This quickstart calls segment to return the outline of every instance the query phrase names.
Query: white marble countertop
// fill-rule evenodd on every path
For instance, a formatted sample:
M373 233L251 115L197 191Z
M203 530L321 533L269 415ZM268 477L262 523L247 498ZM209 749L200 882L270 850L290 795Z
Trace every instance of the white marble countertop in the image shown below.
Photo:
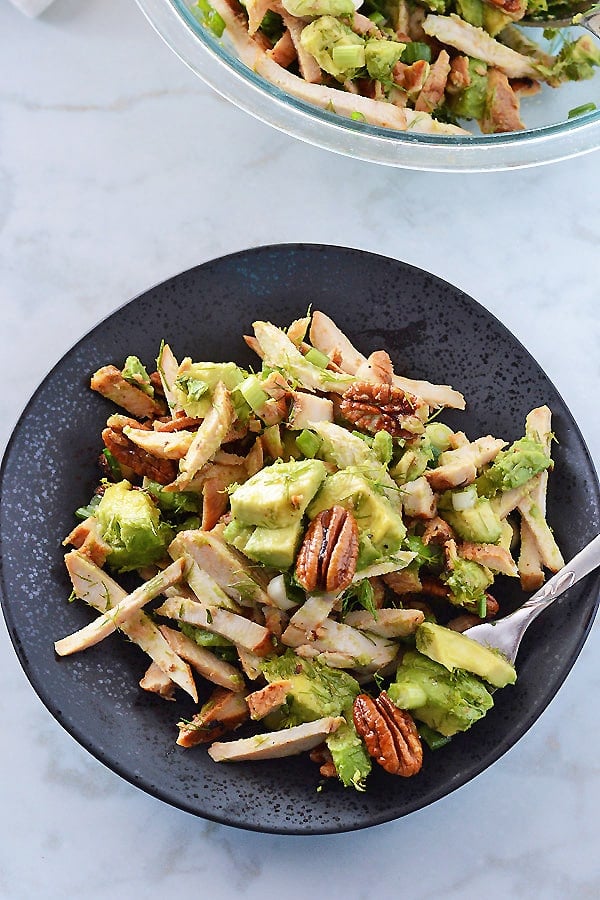
M0 0L0 428L3 445L26 401L48 369L96 321L150 285L211 257L257 244L284 241L337 243L377 251L429 269L476 297L508 325L546 369L578 419L597 465L600 461L600 421L596 413L599 391L600 183L597 154L542 169L483 176L430 175L378 168L313 149L274 131L231 106L198 81L157 38L131 0L58 0L41 19L31 22ZM597 851L600 780L597 699L600 692L599 636L596 627L561 692L529 733L490 770L442 801L401 821L360 833L318 838L261 836L207 823L162 804L119 779L79 747L54 721L32 691L0 625L0 715L0 896L10 899L164 897L182 890L213 898L246 897L306 897L391 898L409 892L412 898L600 897L600 858ZM285 186L286 203L268 203Z

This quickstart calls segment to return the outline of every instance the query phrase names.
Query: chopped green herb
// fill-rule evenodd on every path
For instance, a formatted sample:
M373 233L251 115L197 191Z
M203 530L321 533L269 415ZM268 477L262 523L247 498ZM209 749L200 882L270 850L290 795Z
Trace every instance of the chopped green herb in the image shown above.
M584 115L596 111L597 107L595 103L589 102L590 103L583 104L568 111L568 118L570 119Z

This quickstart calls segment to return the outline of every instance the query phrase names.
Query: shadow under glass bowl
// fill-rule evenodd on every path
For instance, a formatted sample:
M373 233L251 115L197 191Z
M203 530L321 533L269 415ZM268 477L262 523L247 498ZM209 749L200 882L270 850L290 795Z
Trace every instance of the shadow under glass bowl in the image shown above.
M600 93L600 70L592 80L566 84L555 90L545 86L537 96L523 98L522 117L528 128L524 131L493 135L429 135L412 132L402 132L354 121L295 98L255 73L239 60L224 36L224 42L218 39L196 19L190 9L194 0L136 0L146 17L171 49L200 77L221 95L254 116L288 134L313 145L355 158L407 169L447 172L477 172L529 167L553 162L587 153L600 147L600 109L569 120L568 111L596 99Z

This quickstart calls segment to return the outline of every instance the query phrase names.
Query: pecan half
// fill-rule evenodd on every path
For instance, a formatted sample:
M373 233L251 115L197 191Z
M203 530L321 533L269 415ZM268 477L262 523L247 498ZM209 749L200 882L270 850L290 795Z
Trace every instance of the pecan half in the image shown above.
M359 428L373 434L382 429L395 437L409 438L424 432L424 423L418 414L426 410L426 404L417 397L389 384L364 382L357 382L349 387L343 395L339 410L345 418Z
M422 765L422 745L412 716L406 711L398 709L383 690L376 700L365 694L358 695L354 701L353 710L354 723L359 734L364 740L368 752L387 772L405 777L409 777L418 773Z
M296 580L309 592L318 592L339 593L349 586L355 573L358 554L358 528L353 514L339 505L319 513L308 528L296 560Z
M122 427L108 427L102 431L102 438L106 447L120 464L127 466L137 475L141 477L146 476L152 480L161 484L167 484L174 480L177 475L177 463L173 460L159 458L138 447L123 434Z

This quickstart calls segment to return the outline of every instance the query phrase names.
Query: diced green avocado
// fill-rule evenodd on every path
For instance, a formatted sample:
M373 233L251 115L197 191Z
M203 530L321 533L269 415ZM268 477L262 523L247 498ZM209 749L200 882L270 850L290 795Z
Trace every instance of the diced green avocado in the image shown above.
M502 491L520 487L537 474L549 468L552 464L551 458L545 452L542 444L530 437L524 437L513 443L508 449L498 453L492 465L482 476L482 480L496 491Z
M265 453L274 460L283 459L284 452L279 425L273 425L264 429L261 439Z
M394 510L386 496L378 490L374 482L359 471L348 468L328 476L307 510L308 516L312 519L320 512L336 505L342 506L353 513L360 533L367 536L371 544L382 553L391 554L399 549L406 534L406 528L400 514Z
M352 31L353 30L328 14L315 20L303 28L300 40L303 48L314 57L321 69L341 81L354 77L360 65L356 66L353 62L346 67L340 58L336 63L334 53L336 48L356 46L358 48L364 48L364 40Z
M461 18L465 20L469 24L475 27L483 27L483 9L484 5L483 0L456 0L457 11Z
M483 16L483 27L492 37L496 37L507 25L514 21L513 17L504 12L500 8L492 6L488 3L484 3Z
M326 469L320 460L309 460L277 462L262 469L239 487L232 493L230 502L233 516L242 524L261 526L269 528L284 528L300 520L325 477Z
M334 423L324 422L319 422L312 425L312 430L321 438L322 442L318 452L319 457L341 469L352 466L371 468L375 470L379 469L381 465L381 460L370 444L360 436Z
M246 556L255 561L282 570L292 567L296 556L296 552L303 532L302 524L299 520L283 528L274 528L256 527L246 541L242 551Z
M379 80L385 80L390 78L391 70L401 56L406 44L395 41L387 40L370 39L366 41L365 50L365 60L367 69L370 76Z
M312 18L322 16L331 16L335 17L350 16L354 15L355 7L352 0L286 0L285 9L292 15L297 17Z
M451 672L460 669L476 674L497 688L501 688L515 683L517 675L514 666L498 652L488 649L465 635L447 628L430 623L423 623L416 630L416 647L422 653L442 665Z
M452 113L459 118L470 119L480 119L483 115L486 107L487 87L487 66L485 62L473 58L469 58L468 64L470 84L455 94L451 95L448 99L448 105Z
M438 507L442 518L446 520L460 538L467 541L496 544L502 536L502 521L494 511L489 499L481 497L475 503L472 508L461 510L453 510L451 499L451 492L447 492L440 500Z
M415 651L405 653L396 675L396 679L387 690L388 696L401 709L410 710L413 717L446 737L468 729L493 706L492 696L483 683L477 677L463 670L450 673L444 666Z
M241 552L243 552L247 543L254 531L254 527L242 524L237 519L233 519L223 530L223 539Z
M359 552L357 560L357 571L365 569L376 562L381 559L381 551L375 546L367 533L359 531Z
M417 439L410 442L396 465L390 470L390 474L396 483L400 486L408 482L415 480L425 472L429 463L439 456L439 452L432 443L428 435L424 434Z
M463 606L471 611L479 613L480 604L485 601L485 593L487 589L493 582L494 575L488 568L473 561L459 557L453 561L453 568L448 576L443 573L441 577L450 590L449 600L452 604Z
M150 397L154 397L154 389L150 381L148 373L146 369L137 356L128 356L126 360L121 374L127 382L140 389Z
M126 480L107 487L95 511L101 539L111 546L111 551L107 558L107 565L119 571L127 571L151 564L165 556L167 547L173 537L173 531L168 525L160 520L160 512L144 491L132 490L131 484Z
M231 391L244 380L245 374L234 362L218 363L207 362L193 363L182 364L179 374L175 382L175 397L188 416L201 418L205 417L211 408L213 391L219 382L223 382L226 388Z
M514 549L515 543L515 530L509 519L504 519L502 522L502 533L498 545L506 549L509 553Z
M282 728L317 720L322 717L340 715L351 706L360 689L358 682L344 671L331 668L317 661L304 659L288 649L283 655L265 660L262 665L263 673L268 683L284 679L291 681L291 687L287 695L286 702L282 708L266 717L265 722L269 728Z
M394 449L393 440L390 434L386 431L381 430L375 433L372 443L372 449L382 464L387 467L392 459Z
M499 9L490 6L482 0L456 0L457 11L463 20L476 27L481 27L493 37L497 35L506 25L513 21L512 17L503 12Z
M360 791L364 790L365 781L372 768L371 759L362 740L356 730L351 715L347 713L346 722L341 724L336 731L326 738L326 744L330 751L339 778L346 787L351 786Z

